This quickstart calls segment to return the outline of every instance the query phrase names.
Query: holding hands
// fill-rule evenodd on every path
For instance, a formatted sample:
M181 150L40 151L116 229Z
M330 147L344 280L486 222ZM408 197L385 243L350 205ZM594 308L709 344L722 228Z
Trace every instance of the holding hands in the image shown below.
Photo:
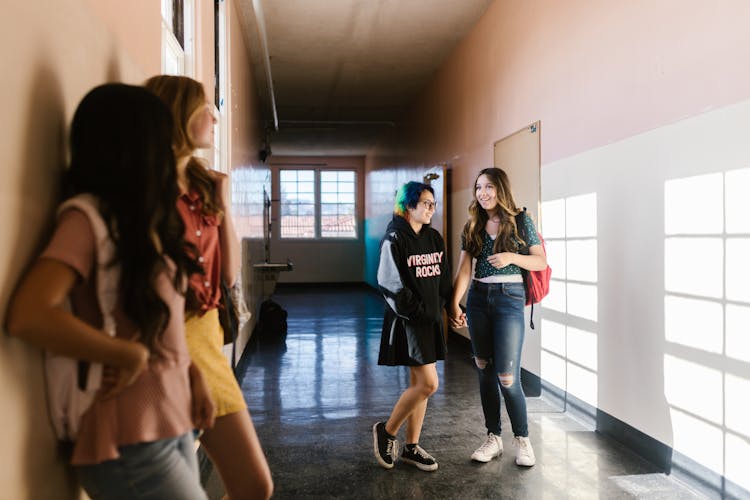
M452 327L457 328L466 327L467 325L466 315L463 311L458 303L455 303L450 306L448 313L449 319Z

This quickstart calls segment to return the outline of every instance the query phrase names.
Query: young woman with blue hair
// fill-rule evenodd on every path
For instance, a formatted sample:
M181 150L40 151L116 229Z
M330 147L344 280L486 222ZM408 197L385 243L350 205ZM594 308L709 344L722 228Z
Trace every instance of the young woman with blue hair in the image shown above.
M442 236L429 225L436 207L433 189L428 185L417 182L407 182L397 193L393 217L381 242L377 281L387 303L384 316L378 364L392 366L409 366L411 384L401 395L387 421L373 425L373 446L377 461L383 468L392 469L399 456L396 435L402 425L406 422L406 443L400 457L403 462L411 464L424 471L435 471L438 467L437 461L418 444L429 398L438 388L436 361L444 359L446 351L443 327L442 310L451 296L451 281L449 265Z

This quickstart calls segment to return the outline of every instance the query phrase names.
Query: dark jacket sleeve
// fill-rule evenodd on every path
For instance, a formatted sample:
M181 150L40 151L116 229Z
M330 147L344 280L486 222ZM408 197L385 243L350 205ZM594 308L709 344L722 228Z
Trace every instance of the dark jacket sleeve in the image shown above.
M377 281L381 292L390 308L398 315L410 321L425 321L425 306L420 297L405 285L405 280L400 271L398 264L401 260L400 250L397 244L386 236L381 244L380 259L377 275Z
M442 300L441 306L445 307L450 300L453 292L451 269L450 261L448 257L442 237L439 237L440 242L443 252L443 258L441 264L441 272L439 290L439 294Z

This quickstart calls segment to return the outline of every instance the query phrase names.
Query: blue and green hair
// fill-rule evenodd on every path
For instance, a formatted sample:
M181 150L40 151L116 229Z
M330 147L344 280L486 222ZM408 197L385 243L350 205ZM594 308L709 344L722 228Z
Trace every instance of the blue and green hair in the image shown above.
M396 215L406 218L407 214L407 208L416 208L418 202L422 193L426 190L434 195L434 191L432 187L423 183L414 181L410 181L401 186L397 192L393 210Z

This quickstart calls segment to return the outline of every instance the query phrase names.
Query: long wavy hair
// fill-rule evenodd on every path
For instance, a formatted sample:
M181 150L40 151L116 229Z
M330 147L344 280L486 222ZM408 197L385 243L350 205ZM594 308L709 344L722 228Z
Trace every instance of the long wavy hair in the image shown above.
M174 271L170 276L175 289L184 293L188 275L200 268L191 256L191 250L183 238L184 225L176 207L178 192L175 162L171 147L172 123L171 113L158 98L141 87L119 84L106 84L93 89L83 98L74 115L70 134L71 162L66 177L66 191L68 195L90 193L98 198L101 212L116 248L114 260L121 265L119 299L125 313L139 329L138 340L153 350L159 343L170 318L169 308L157 293L157 280L161 273L170 269L167 258L174 264Z
M215 191L215 185L212 179L208 174L206 166L202 160L192 154L198 147L191 136L190 131L191 123L206 104L206 97L204 89L201 83L188 77L169 75L158 75L150 78L145 82L144 87L158 96L171 109L174 120L174 127L172 141L175 156L179 159L190 156L186 172L190 188L198 193L203 205L203 214L223 216Z
M518 252L524 244L518 232L515 216L522 211L516 205L511 191L510 182L506 173L501 169L493 167L480 170L475 181L475 187L480 176L485 175L496 190L498 206L497 214L500 219L498 234L493 245L493 253L506 252ZM475 195L468 209L469 218L463 229L463 237L465 241L465 250L474 257L480 255L483 243L483 232L489 217L488 213L476 200L476 186Z

